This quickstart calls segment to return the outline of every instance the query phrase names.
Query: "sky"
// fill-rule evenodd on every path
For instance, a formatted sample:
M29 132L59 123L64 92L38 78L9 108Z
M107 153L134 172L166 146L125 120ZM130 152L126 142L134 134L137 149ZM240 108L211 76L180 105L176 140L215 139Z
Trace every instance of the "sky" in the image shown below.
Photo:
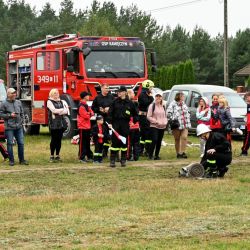
M127 7L133 4L137 5L140 10L146 11L147 15L151 13L152 17L156 19L158 25L162 25L164 27L168 25L172 29L179 24L192 34L193 29L197 26L201 27L209 33L211 37L215 37L218 33L223 34L224 28L224 0L146 0L128 0L124 1L118 0L108 0L114 3L119 10L121 6ZM250 28L249 20L250 0L228 0L228 32L229 36L234 36L238 30L245 30L246 28ZM53 9L59 12L61 0L24 0L38 11L42 9L46 2L50 2ZM74 9L85 9L91 6L92 0L73 0L74 4ZM106 0L99 0L100 4ZM177 7L170 7L175 6Z

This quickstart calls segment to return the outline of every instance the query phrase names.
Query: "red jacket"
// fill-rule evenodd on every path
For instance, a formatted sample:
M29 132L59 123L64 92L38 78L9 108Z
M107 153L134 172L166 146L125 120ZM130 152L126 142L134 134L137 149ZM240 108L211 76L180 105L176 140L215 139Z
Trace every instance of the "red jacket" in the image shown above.
M246 127L247 131L250 131L250 104L247 104L247 118Z
M91 129L91 124L90 119L94 114L94 113L90 107L88 107L87 103L83 101L80 101L78 112L77 119L77 125L78 129Z

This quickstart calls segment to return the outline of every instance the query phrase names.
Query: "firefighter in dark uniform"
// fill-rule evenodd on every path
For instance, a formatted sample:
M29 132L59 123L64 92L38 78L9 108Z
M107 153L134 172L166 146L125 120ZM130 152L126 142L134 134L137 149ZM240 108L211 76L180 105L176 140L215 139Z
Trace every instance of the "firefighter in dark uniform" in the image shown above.
M109 110L109 108L114 99L114 96L109 93L109 85L107 84L103 84L101 87L101 92L93 101L92 105L92 109L97 115L101 115L103 117L104 121L104 126L107 126L106 123ZM103 156L104 158L107 157L108 149L110 146L110 142L109 140L105 140L103 146Z
M225 174L228 170L228 165L230 165L232 160L232 156L231 147L230 143L222 133L218 132L212 132L210 128L204 124L199 124L197 127L197 136L198 136L206 141L204 156L202 158L200 163L202 164L205 170L205 177L212 178L220 177L224 177Z
M127 139L129 134L130 128L129 123L132 116L134 123L138 121L138 114L135 106L133 102L128 98L127 93L126 87L121 86L119 90L118 98L114 100L110 107L109 112L108 121L116 132ZM127 149L127 145L128 139L125 144L120 140L119 140L115 134L116 133L112 133L111 139L110 156L110 167L115 167L115 161L117 153L121 150L121 166L124 167L126 166Z
M140 131L141 136L140 141L140 154L143 155L144 151L144 147L145 149L147 157L149 152L149 151L152 141L150 135L150 125L148 120L147 119L147 113L149 105L154 101L154 99L151 92L154 86L154 83L150 80L146 80L142 82L142 89L141 93L138 98L139 117Z

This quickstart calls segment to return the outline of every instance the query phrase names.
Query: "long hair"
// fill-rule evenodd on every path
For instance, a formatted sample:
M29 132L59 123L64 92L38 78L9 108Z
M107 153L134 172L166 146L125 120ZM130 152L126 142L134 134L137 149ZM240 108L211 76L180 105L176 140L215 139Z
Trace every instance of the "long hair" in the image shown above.
M223 103L223 107L226 108L228 108L229 107L227 99L223 96L220 96L219 100L218 101L219 103Z

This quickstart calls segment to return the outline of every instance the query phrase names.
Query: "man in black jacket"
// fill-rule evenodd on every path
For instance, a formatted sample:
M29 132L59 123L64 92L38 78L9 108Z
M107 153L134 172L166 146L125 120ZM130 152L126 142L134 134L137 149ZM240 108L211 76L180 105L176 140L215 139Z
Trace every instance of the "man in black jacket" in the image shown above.
M106 123L107 118L110 106L114 99L114 96L109 93L109 85L107 84L103 84L101 87L101 92L93 101L92 105L92 109L97 115L101 115L103 117L104 121L104 126L107 126ZM110 142L106 140L105 139L103 146L103 157L107 157L108 149L110 145ZM108 130L108 127L107 128Z
M201 137L202 139L206 140L206 143L204 155L201 160L201 164L203 165L206 172L204 177L213 178L220 177L224 177L225 174L228 170L228 164L229 166L232 160L232 156L231 147L229 142L222 133L216 132L212 132L210 128L204 124L199 124L197 127L197 136Z
M110 107L109 112L108 121L112 126L115 131L120 135L126 138L126 142L128 137L130 129L129 124L131 116L135 124L138 120L138 114L136 108L134 104L128 97L126 88L122 85L118 91L119 93L118 98L114 100ZM110 149L110 167L115 167L115 159L118 152L121 151L121 166L125 167L126 165L127 147L127 143L123 145L123 142L117 138L117 137L113 132L111 139L112 143Z
M142 82L142 90L138 98L139 119L140 129L140 139L141 155L143 155L144 147L147 155L148 157L150 147L152 142L150 134L150 125L148 120L147 119L147 113L149 105L154 101L154 99L151 92L154 86L154 83L150 80L146 80Z

